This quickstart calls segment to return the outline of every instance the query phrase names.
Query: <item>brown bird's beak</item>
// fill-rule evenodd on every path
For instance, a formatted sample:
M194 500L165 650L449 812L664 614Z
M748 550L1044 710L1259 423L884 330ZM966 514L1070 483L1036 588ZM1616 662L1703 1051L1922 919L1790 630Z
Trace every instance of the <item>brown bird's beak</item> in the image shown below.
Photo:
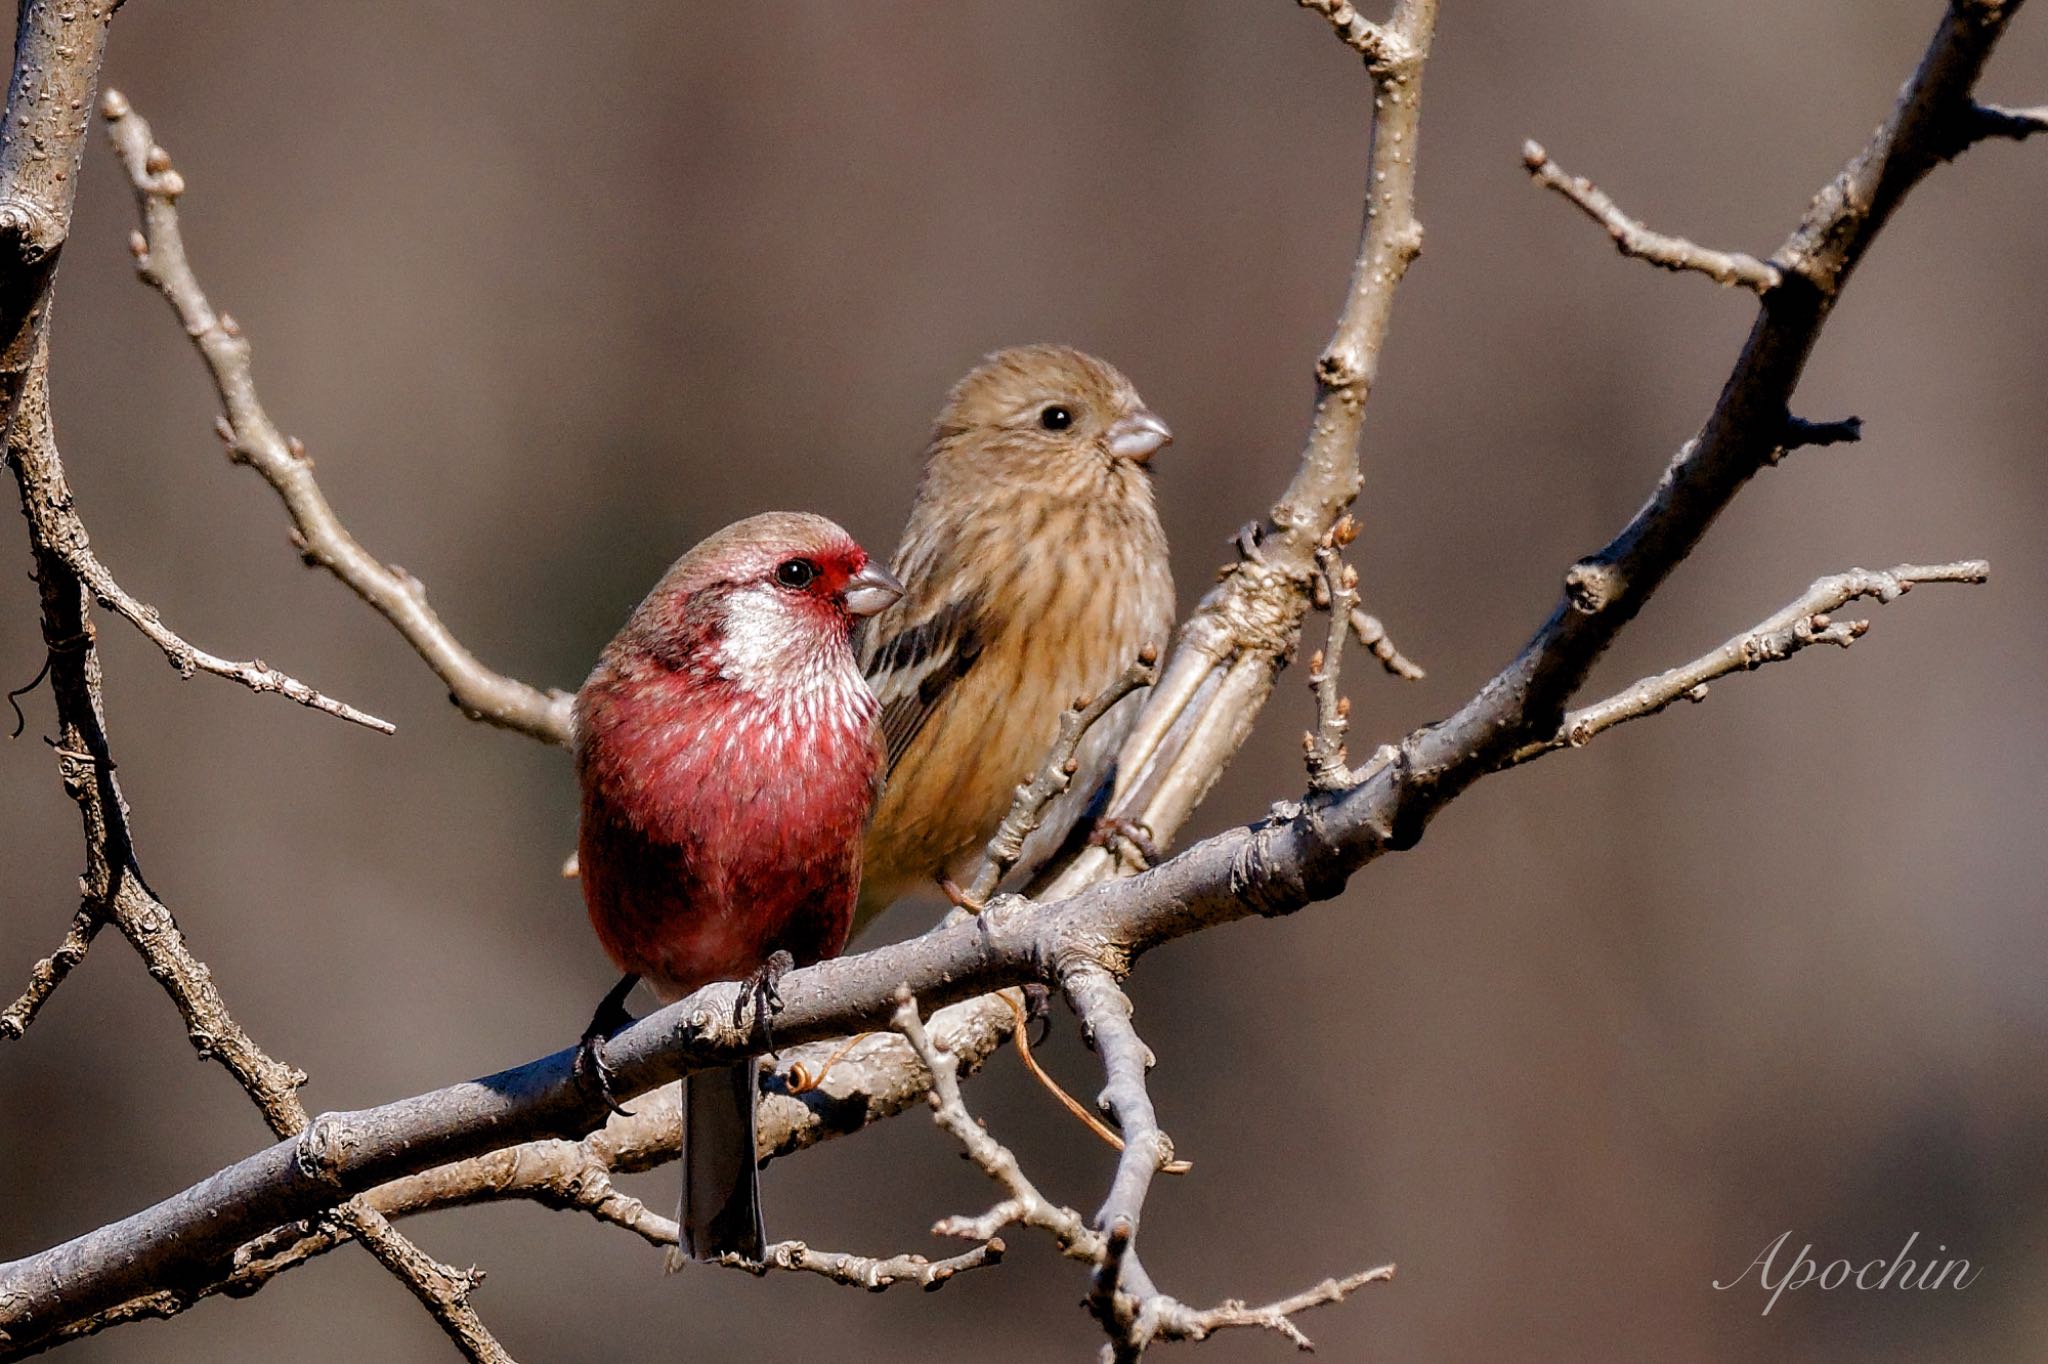
M847 610L856 617L867 617L877 614L901 598L904 591L903 585L889 569L873 561L849 579L843 595Z
M1147 409L1140 409L1113 422L1105 432L1107 448L1112 456L1144 465L1161 448L1172 441L1172 433L1163 421Z

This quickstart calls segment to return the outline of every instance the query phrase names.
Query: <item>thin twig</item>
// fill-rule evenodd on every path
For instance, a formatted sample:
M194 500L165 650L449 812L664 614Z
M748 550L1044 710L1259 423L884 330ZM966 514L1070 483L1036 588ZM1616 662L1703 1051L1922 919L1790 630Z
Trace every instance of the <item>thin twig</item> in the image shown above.
M1078 769L1077 748L1090 729L1128 695L1157 681L1157 650L1149 643L1112 683L1095 696L1079 696L1060 717L1057 736L1033 778L1017 788L1013 802L989 840L982 863L965 897L975 906L984 905L1022 855L1026 843L1039 826L1046 807L1070 786Z
M2025 108L2011 108L1994 104L1978 103L1973 106L1966 124L1968 143L1993 138L2024 140L2036 134L2048 132L2048 105Z
M46 524L52 550L60 555L97 602L124 618L155 645L183 678L200 671L236 682L257 694L274 693L309 708L385 734L396 732L389 722L333 698L258 659L243 661L229 660L194 646L163 622L156 608L141 602L128 593L92 551L87 531L67 490L46 485L33 468L22 470L27 495L48 505Z
M0 1038L18 1039L23 1036L48 998L83 958L104 920L91 903L80 907L64 937L49 956L37 962L31 969L29 981L21 996L0 1013Z
M0 237L7 249L0 249L0 419L4 419L7 466L13 471L29 532L59 731L53 745L65 789L79 809L85 838L84 911L117 925L177 1006L198 1054L221 1059L280 1135L296 1134L308 1125L296 1093L304 1074L265 1055L227 1013L206 967L193 956L171 912L151 891L141 873L105 726L101 673L90 612L94 587L73 562L86 543L72 508L50 415L48 388L50 288L59 251L67 236L90 111L114 0L25 0L20 15L4 120L0 120ZM484 1364L511 1364L466 1303L476 1273L459 1274L424 1255L372 1213L343 1212L370 1249L420 1298L471 1360Z
M484 667L454 636L428 604L425 588L416 577L371 555L346 529L320 489L302 444L284 436L261 405L252 379L250 346L231 316L215 313L187 260L175 204L186 183L121 93L109 89L99 103L111 140L131 183L144 228L130 239L138 274L170 303L208 368L225 413L221 426L231 457L254 468L280 496L294 525L295 540L307 562L328 570L389 621L449 688L451 698L467 716L562 746L569 742L569 695L542 691Z
M1005 991L999 995L1014 1011L1017 1021L1012 1041L1025 1068L1067 1111L1110 1147L1120 1152L1125 1149L1124 1139L1071 1095L1062 1085L1041 1066L1034 1055L1024 1010L1011 992ZM1162 1173L1182 1175L1192 1171L1192 1162L1176 1158L1162 1168Z
M1387 673L1404 680L1421 680L1427 676L1425 670L1406 656L1395 644L1380 619L1355 606L1349 613L1349 621L1354 635Z
M1357 535L1357 523L1347 514L1333 526L1316 555L1319 577L1316 597L1330 615L1324 646L1311 657L1307 680L1317 702L1317 727L1303 736L1310 788L1319 792L1342 791L1354 782L1346 760L1345 736L1349 726L1350 701L1341 692L1341 661L1344 642L1351 632L1351 617L1359 602L1357 570L1343 560L1342 551Z
M1124 1173L1126 1167L1157 1169L1170 1157L1170 1145L1149 1121L1150 1105L1143 1095L1142 1062L1136 1091L1130 1090L1125 1061L1112 1062L1111 1086L1129 1130L1149 1133L1124 1153L1111 1199L1092 1224L1075 1209L1049 1200L1025 1172L1013 1151L996 1139L965 1107L957 1081L957 1061L926 1034L910 991L900 988L892 1026L907 1039L932 1078L927 1100L938 1126L959 1142L965 1153L1006 1195L985 1214L944 1218L933 1227L934 1234L987 1241L1009 1226L1019 1225L1047 1232L1063 1255L1088 1265L1113 1306L1097 1313L1111 1334L1111 1348L1116 1359L1134 1359L1154 1340L1202 1339L1216 1330L1243 1326L1275 1330L1304 1348L1312 1348L1288 1318L1297 1311L1340 1300L1361 1285L1391 1277L1392 1265L1332 1281L1258 1309L1234 1299L1211 1309L1192 1309L1154 1288L1130 1251L1143 1187ZM1122 996L1099 968L1083 967L1073 978L1085 1008L1109 1007L1101 983L1120 1001ZM1130 1043L1105 1034L1097 1041L1124 1057Z
M1406 53L1403 35L1397 31L1365 19L1348 0L1296 0L1300 6L1324 17L1344 43L1376 66L1395 60Z
M814 1250L801 1241L778 1242L765 1247L764 1261L756 1262L728 1254L716 1263L760 1276L774 1270L812 1273L841 1284L879 1292L900 1284L913 1284L927 1291L935 1291L959 1273L999 1264L1007 1248L1001 1237L992 1237L960 1254L935 1261L914 1253L882 1258ZM670 1223L670 1241L674 1240L674 1224Z
M1936 565L1901 565L1887 571L1853 570L1815 580L1805 593L1777 613L1689 663L1639 681L1611 697L1567 713L1555 735L1524 746L1510 757L1513 765L1562 748L1583 746L1597 735L1619 724L1657 714L1680 700L1703 701L1713 680L1780 661L1818 643L1849 647L1869 629L1868 620L1838 621L1829 614L1858 599L1870 598L1887 605L1920 583L1980 584L1988 580L1989 564L1981 559Z
M1743 253L1712 250L1680 237L1655 232L1627 214L1605 193L1586 178L1569 175L1554 163L1541 145L1531 139L1523 144L1523 162L1538 184L1560 194L1605 228L1621 253L1670 270L1700 272L1724 285L1739 285L1761 294L1777 287L1783 276L1777 266Z

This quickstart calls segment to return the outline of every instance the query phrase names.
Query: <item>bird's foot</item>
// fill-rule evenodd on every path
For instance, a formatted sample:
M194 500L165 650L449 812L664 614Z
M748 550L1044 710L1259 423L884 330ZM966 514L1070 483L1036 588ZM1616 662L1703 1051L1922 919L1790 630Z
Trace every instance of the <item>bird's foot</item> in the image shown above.
M942 873L936 878L939 888L954 907L976 916L980 915L986 907L982 901L975 899L972 895L949 876Z
M1132 848L1147 867L1155 866L1160 859L1160 852L1149 830L1140 822L1125 817L1104 817L1096 826L1087 840L1089 845L1109 848L1115 839L1121 838Z
M775 1050L772 1029L772 1017L783 1009L783 1003L777 987L781 978L795 967L794 957L787 950L778 950L769 956L758 969L745 979L734 1007L733 1022L736 1027L742 1024L749 1009L753 1012L755 1023L762 1031L768 1052L772 1055Z
M623 1004L640 979L635 973L623 977L601 1001L581 1037L572 1071L580 1083L594 1083L605 1105L612 1113L630 1117L632 1113L616 1101L611 1085L612 1071L607 1058L605 1044L609 1038L635 1021Z

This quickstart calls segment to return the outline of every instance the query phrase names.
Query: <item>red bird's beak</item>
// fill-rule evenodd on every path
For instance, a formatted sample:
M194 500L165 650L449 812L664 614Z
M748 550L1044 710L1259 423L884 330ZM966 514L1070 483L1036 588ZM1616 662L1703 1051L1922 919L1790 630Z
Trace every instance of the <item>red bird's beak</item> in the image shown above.
M849 578L843 595L847 610L856 617L867 617L877 614L901 598L904 591L902 583L886 567L871 561L861 570Z
M1148 409L1142 408L1113 422L1107 430L1107 448L1113 456L1144 465L1161 448L1172 441L1172 433L1165 423Z

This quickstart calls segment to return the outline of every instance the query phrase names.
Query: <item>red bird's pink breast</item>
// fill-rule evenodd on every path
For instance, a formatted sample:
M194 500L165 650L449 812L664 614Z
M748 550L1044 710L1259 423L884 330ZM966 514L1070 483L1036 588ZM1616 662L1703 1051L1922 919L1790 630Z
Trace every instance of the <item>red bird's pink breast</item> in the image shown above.
M713 980L744 978L780 949L802 965L836 955L845 945L859 883L862 840L880 764L872 736L873 701L849 656L763 695L708 670L650 667L592 680L580 700L579 771L584 792L579 857L586 904L602 945L620 970L645 976L663 999L673 999Z

